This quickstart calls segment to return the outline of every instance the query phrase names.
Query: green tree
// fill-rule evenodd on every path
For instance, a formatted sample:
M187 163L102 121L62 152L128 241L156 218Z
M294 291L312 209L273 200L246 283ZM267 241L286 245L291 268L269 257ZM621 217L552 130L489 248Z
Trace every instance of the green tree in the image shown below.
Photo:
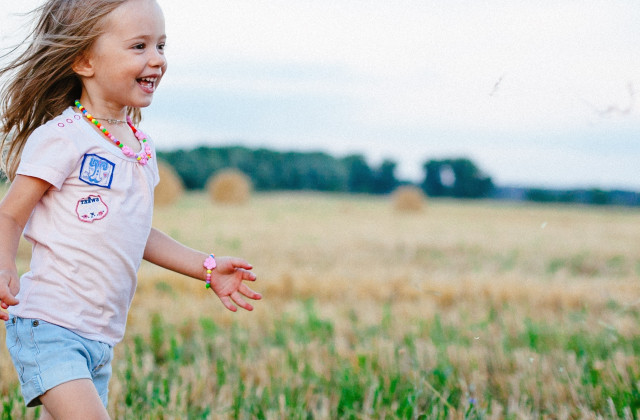
M471 160L464 158L456 158L458 159L431 160L425 163L423 167L425 171L425 177L422 183L422 187L426 194L430 196L447 196L461 198L479 198L488 196L494 186L491 178L483 174L480 170Z
M395 175L395 172L397 165L394 161L385 159L380 166L375 172L375 178L372 192L379 194L387 194L393 191L397 187L399 183Z
M350 155L342 159L344 165L348 174L348 179L347 184L349 192L358 193L368 193L373 192L373 187L375 180L374 173L367 163L363 155L357 154Z
M426 194L432 197L438 197L447 195L446 189L442 181L441 172L443 168L443 161L431 160L424 164L425 176L422 187Z

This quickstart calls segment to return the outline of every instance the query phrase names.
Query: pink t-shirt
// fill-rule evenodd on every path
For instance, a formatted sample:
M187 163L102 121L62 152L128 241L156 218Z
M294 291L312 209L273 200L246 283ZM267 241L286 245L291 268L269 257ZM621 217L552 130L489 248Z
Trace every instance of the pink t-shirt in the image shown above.
M151 227L154 191L159 179L155 156L144 166L122 153L120 149L99 133L79 114L69 107L62 114L35 130L26 143L17 173L46 180L52 185L36 206L25 228L24 236L32 245L32 259L29 271L20 280L19 305L11 308L11 314L27 318L38 318L69 329L84 337L114 345L123 338L128 311L137 285L136 276Z

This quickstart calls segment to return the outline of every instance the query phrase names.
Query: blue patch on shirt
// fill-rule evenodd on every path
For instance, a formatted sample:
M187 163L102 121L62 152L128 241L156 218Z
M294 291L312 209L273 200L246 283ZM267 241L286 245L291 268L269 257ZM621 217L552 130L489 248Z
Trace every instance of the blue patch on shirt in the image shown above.
M94 154L85 154L82 163L80 171L79 179L88 184L110 189L113 178L113 175L115 167L114 163L104 158Z

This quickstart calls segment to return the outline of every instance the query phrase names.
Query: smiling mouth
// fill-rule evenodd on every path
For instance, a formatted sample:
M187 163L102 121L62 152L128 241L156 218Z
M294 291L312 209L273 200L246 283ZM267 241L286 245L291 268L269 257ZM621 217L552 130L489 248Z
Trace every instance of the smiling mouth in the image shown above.
M138 79L137 80L138 83L144 91L148 93L153 93L155 90L157 82L157 77L146 77Z

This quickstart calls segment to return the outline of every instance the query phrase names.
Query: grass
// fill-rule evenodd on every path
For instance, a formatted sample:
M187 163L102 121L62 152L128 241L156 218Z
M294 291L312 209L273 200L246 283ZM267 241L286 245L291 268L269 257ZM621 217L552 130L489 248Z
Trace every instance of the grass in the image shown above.
M432 200L422 213L397 213L389 198L302 194L255 195L246 206L214 206L205 194L185 194L174 207L157 209L154 224L192 247L248 258L260 278L254 287L266 296L253 313L229 313L201 284L143 263L124 341L117 346L108 412L116 419L347 419L640 418L640 247L637 209L560 207ZM0 353L2 419L35 418L38 410L24 409L6 350ZM21 271L28 267L28 250L21 248L19 263Z

